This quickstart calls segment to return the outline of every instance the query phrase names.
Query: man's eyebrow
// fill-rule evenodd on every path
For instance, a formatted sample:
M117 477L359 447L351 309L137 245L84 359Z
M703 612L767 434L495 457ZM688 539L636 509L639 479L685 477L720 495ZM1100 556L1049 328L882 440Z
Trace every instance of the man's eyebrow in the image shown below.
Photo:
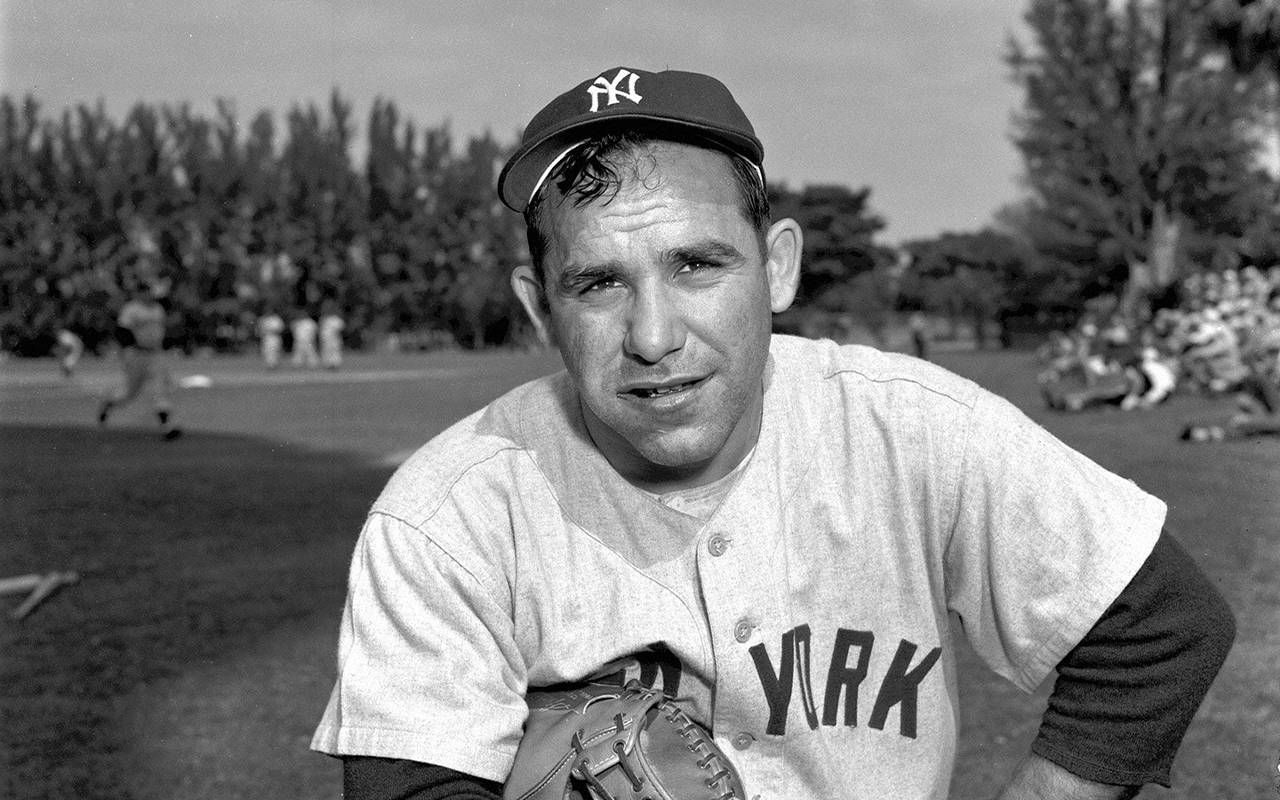
M622 271L621 265L614 262L606 262L598 264L570 264L561 271L556 282L561 291L570 291L578 287L606 279L616 278Z
M669 249L663 253L663 260L668 263L677 264L688 263L694 261L708 261L731 262L744 260L745 256L737 248L730 244L722 241L709 239L704 241L698 242Z

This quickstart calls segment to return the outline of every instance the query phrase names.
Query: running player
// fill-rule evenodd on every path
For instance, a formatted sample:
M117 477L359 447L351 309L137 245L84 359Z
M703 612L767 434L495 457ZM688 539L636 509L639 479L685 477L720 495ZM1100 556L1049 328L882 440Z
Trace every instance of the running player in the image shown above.
M119 390L100 404L97 417L99 424L106 425L112 412L136 399L148 385L153 392L155 413L165 440L174 440L183 433L173 422L172 379L164 359L163 348L166 329L166 312L160 300L162 293L155 285L139 286L121 309L117 318L117 339L120 345L120 359L123 381Z

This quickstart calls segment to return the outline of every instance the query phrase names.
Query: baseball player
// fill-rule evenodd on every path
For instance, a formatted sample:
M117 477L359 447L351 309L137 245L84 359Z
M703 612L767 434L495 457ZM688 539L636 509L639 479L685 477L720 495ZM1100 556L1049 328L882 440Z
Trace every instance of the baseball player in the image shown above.
M278 367L283 349L283 334L286 326L283 319L274 308L270 308L258 319L256 327L260 342L260 351L263 362L268 369L274 369Z
M1168 783L1173 752L1233 640L1233 615L1164 526L1165 504L1057 441L1007 402L926 361L866 348L771 334L771 316L791 304L799 278L802 232L793 219L770 219L760 140L726 86L705 74L618 67L590 76L535 115L499 178L500 198L525 217L532 263L513 270L512 285L540 337L559 348L566 370L519 387L452 426L404 463L372 507L355 550L341 629L336 683L312 747L343 758L346 798L498 797L521 747L527 695L546 687L633 679L671 695L733 761L750 798L946 798L957 745L957 666L947 616L956 614L972 647L991 668L1028 692L1058 672L1039 735L1002 797L1131 797L1144 782Z
M292 336L292 347L291 362L293 366L317 367L320 363L316 343L318 324L306 309L301 308L296 310L290 324L290 328Z
M346 325L339 311L337 303L333 301L326 301L323 306L318 325L320 347L319 352L320 363L327 369L334 370L340 367L342 363L343 339L343 331Z
M59 363L59 367L64 377L71 378L75 368L84 352L84 343L80 336L68 326L60 326L55 333L55 342L54 353Z
M113 410L136 399L146 387L150 386L154 395L154 409L165 440L177 439L183 432L173 423L172 378L163 360L163 347L166 324L166 312L159 299L162 291L154 286L139 286L120 310L117 319L117 338L120 345L120 355L123 380L121 388L113 395L103 400L99 406L97 418L100 425L106 425Z

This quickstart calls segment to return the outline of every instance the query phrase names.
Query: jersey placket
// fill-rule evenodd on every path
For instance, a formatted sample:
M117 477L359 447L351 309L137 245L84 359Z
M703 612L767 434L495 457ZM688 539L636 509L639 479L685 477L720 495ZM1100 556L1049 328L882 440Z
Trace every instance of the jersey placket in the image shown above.
M718 745L726 752L742 772L750 796L777 796L772 790L780 775L780 750L766 734L767 708L759 694L759 683L752 649L768 648L767 642L775 638L768 621L783 619L785 610L778 601L786 596L785 588L780 593L778 584L785 586L785 575L778 572L779 565L771 563L766 542L776 540L772 515L759 515L749 529L739 515L723 511L714 518L701 538L695 562L703 591L716 668L716 685L713 702L713 733Z

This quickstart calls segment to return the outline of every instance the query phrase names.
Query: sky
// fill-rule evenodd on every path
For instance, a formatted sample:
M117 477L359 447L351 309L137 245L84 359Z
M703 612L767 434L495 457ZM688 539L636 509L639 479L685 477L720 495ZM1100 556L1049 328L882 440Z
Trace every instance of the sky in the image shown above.
M552 97L611 67L669 68L711 73L729 86L764 142L766 174L794 188L819 182L870 188L870 205L886 222L886 243L981 228L1000 207L1018 199L1019 156L1010 142L1011 120L1021 100L1001 57L1010 34L1026 40L1022 2L991 0L817 0L813 2L678 2L427 0L110 0L0 0L0 93L35 96L48 111L99 99L118 118L135 102L185 102L211 113L214 97L230 98L244 124L263 108L283 115L294 103L325 100L334 86L355 104L358 119L377 95L392 99L423 127L448 123L457 140L486 131L513 142L522 126Z

